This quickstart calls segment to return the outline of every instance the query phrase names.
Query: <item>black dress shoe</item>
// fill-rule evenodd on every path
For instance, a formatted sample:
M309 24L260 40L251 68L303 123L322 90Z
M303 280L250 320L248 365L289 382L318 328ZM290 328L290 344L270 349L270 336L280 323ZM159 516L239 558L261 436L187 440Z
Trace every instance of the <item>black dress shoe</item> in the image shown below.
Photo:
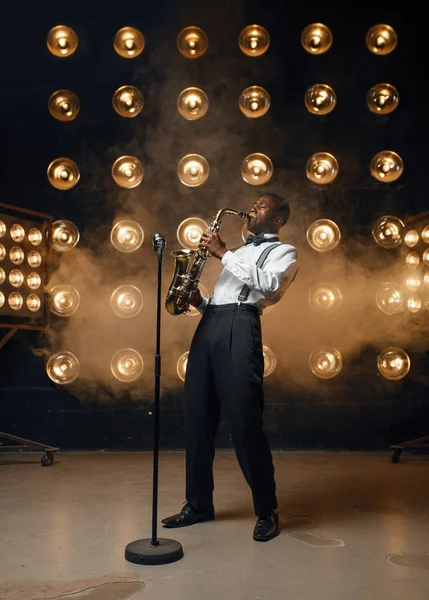
M268 541L275 537L279 534L279 516L277 511L272 511L268 516L258 517L253 533L253 539L256 541Z
M195 510L187 501L180 512L172 516L162 519L163 526L167 528L176 528L189 526L201 522L214 520L214 508L207 509L199 511Z

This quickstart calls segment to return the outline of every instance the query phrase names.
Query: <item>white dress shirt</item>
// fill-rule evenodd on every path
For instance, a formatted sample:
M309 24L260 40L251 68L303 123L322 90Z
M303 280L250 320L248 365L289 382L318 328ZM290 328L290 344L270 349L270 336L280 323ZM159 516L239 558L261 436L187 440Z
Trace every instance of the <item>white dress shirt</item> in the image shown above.
M265 248L274 243L273 238L279 238L274 234L265 234L263 242L258 245L250 244L240 247L233 252L227 251L221 261L224 267L218 279L210 300L210 304L219 305L238 302L238 298L245 283L250 289L247 299L244 303L256 306L261 314L264 308L277 302L281 299L292 280L298 268L297 249L291 245L278 242L278 246L269 253L262 267L257 267L256 263ZM210 299L204 298L198 308L202 315L205 311Z

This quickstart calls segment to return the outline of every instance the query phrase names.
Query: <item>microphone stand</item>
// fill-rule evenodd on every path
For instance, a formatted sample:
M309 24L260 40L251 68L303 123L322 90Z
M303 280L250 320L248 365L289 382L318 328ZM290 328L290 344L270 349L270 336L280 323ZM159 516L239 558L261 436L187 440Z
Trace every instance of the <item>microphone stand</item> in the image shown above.
M152 537L133 541L126 546L125 553L126 560L135 564L154 565L171 563L183 558L183 549L181 544L173 539L157 538L157 512L158 490L158 467L159 445L160 380L161 368L160 341L161 319L161 292L162 270L162 254L166 244L164 236L158 233L153 236L153 249L158 252L158 271L157 304L156 346L155 363L155 389L154 412L154 442L153 465L153 488L152 511Z

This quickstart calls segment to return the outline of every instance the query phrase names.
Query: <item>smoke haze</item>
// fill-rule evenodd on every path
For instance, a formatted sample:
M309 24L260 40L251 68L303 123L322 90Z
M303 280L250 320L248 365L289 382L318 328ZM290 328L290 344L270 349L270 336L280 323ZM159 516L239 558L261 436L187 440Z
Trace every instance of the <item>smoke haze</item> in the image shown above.
M149 60L136 64L133 78L128 83L144 91L145 107L137 119L121 119L116 143L109 143L102 159L88 142L83 143L81 159L84 163L88 222L100 226L83 230L79 246L56 257L57 267L48 288L65 282L78 289L81 300L79 310L69 318L53 317L45 350L46 357L55 352L69 350L77 356L81 366L80 377L68 388L82 398L94 402L112 402L129 393L137 400L152 395L156 324L157 259L151 239L156 231L165 234L168 242L163 265L162 305L162 389L182 388L176 369L177 361L188 349L200 315L171 317L164 309L164 300L172 277L174 262L169 252L180 247L176 234L178 225L189 216L201 217L209 224L220 207L244 210L264 191L278 192L291 201L291 221L281 232L281 241L297 246L300 264L299 274L280 302L262 317L263 341L277 356L276 382L286 389L294 385L310 390L318 388L320 381L309 369L308 358L313 349L329 346L339 349L345 363L356 359L363 350L373 347L376 353L388 346L426 348L427 321L406 311L388 317L375 304L375 294L381 283L403 280L403 252L380 249L372 238L370 226L365 235L352 232L359 204L339 182L331 191L308 183L304 169L309 153L294 151L303 135L308 135L308 148L317 148L324 133L316 130L314 119L296 118L299 109L292 105L286 133L275 118L283 108L272 98L272 108L262 119L247 119L238 109L238 98L243 88L258 84L270 90L270 81L276 80L277 90L286 85L283 64L273 50L257 62L238 51L236 23L247 25L244 5L206 7L198 25L204 29L214 20L223 23L215 40L210 40L205 62L188 60L178 53L170 34L194 22L191 14L166 13L164 27L150 34L157 43L147 49ZM338 221L343 237L339 246L331 252L318 253L307 244L306 233L310 224L321 217ZM119 382L112 374L109 363L116 350L133 347L144 358L144 375L132 385ZM146 233L142 247L132 254L120 253L111 246L109 235L114 223L123 219L136 220ZM121 189L113 183L109 169L118 157L129 154L138 157L145 167L144 181L134 190ZM252 152L265 152L274 162L274 177L266 186L252 186L244 182L239 169L243 159ZM210 177L201 187L189 188L179 182L175 171L180 158L189 153L203 154L210 164ZM135 317L123 320L112 312L109 297L119 285L134 284L144 295L144 309ZM178 94L188 86L201 87L209 97L208 114L198 121L186 121L175 108ZM309 290L317 283L333 284L341 290L342 304L334 314L315 313L308 302ZM219 233L230 248L241 244L242 221L226 216ZM201 282L210 293L221 270L220 262L213 258L207 262ZM358 173L356 154L347 148L341 157L348 160L353 174ZM335 193L344 205L328 210ZM100 213L111 214L111 222L100 222Z

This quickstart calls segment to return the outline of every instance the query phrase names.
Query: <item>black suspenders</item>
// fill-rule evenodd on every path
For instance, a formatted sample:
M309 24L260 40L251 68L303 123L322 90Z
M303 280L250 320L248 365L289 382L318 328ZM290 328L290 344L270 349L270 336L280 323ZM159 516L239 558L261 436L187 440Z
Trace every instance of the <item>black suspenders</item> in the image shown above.
M262 267L266 259L269 254L273 249L282 244L278 243L274 243L263 250L257 261L256 266L258 267ZM242 289L238 298L238 302L245 302L247 299L250 292L250 288L245 284Z

